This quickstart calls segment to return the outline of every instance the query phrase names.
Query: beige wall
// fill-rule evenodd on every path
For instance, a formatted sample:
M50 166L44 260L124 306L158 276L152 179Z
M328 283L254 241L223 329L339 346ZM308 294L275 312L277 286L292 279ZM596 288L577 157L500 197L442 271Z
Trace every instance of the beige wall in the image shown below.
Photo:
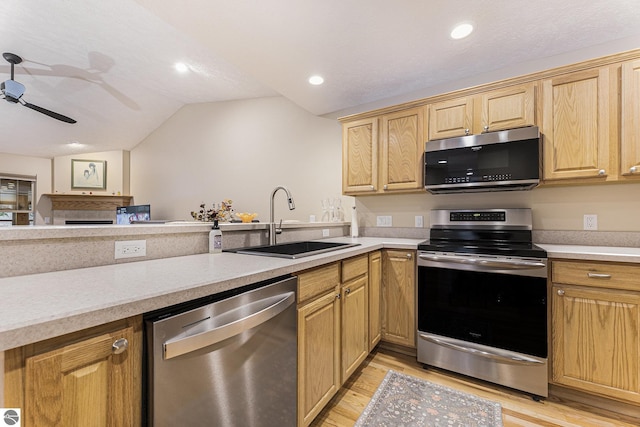
M204 202L208 205L228 198L233 199L236 212L256 212L260 221L269 221L269 202L271 191L278 185L289 187L297 208L293 211L288 211L284 192L276 194L275 213L276 219L308 221L310 213L316 215L319 221L322 212L320 198L341 196L341 126L336 120L316 117L280 96L256 99L215 103L194 104L185 106L131 151L131 191L137 203L150 203L153 219L191 219L190 212ZM343 208L354 204L350 197L343 197Z
M53 169L54 173L53 188L53 192L64 193L74 193L91 192L95 194L108 194L122 192L120 194L129 195L129 152L122 150L112 150L114 151L99 152L56 157L53 160ZM71 190L71 159L92 160L106 160L107 164L107 181L106 190L82 190L84 191Z
M42 197L42 194L50 193L52 190L52 159L24 156L2 153L0 156L0 173L37 176L35 202L36 200L36 213L35 220L36 224L41 225L45 223L43 218L51 216L51 204L49 200Z
M393 227L414 227L415 215L424 215L424 228L429 228L429 210L434 209L494 208L499 207L525 207L533 209L534 230L583 230L583 214L598 214L598 231L640 231L640 190L640 184L619 184L542 188L536 188L530 191L520 192L516 191L487 193L448 195L414 194L410 195L392 195L357 197L357 204L361 226L370 227L376 226L376 215L392 215Z

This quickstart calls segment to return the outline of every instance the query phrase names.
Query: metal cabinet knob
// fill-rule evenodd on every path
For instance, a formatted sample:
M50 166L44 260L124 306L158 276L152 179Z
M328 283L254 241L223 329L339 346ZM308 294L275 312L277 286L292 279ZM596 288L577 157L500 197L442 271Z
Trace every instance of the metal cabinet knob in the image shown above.
M375 190L375 189L374 185L371 185L370 188L371 190Z
M486 125L483 127L484 131L484 132L488 132L489 131L489 127L490 126Z
M465 129L465 135L469 135L470 131L470 129Z
M336 299L341 299L341 295L340 294L336 294Z
M632 174L636 172L637 171L637 167L636 166L632 166L629 171Z
M384 190L387 190L388 188L389 187L385 184L383 187Z
M559 289L558 291L557 289L557 293L559 296L563 296L565 293L565 291L561 289Z
M350 294L351 291L350 288L348 288L345 290L346 294Z
M606 171L604 169L600 169L602 170L599 170L598 175L602 176L606 174Z
M411 253L407 253L406 257L409 259L413 258L412 257L412 254Z
M129 344L127 339L125 338L121 338L117 340L112 344L112 353L118 355L116 354L120 354L124 352L128 349Z

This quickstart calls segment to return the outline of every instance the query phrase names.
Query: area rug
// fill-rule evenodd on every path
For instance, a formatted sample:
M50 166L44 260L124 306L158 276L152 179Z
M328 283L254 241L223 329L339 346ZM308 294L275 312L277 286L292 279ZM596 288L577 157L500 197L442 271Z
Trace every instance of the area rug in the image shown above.
M503 427L502 416L500 404L408 375L389 370L385 377L367 406L357 421L355 427L373 426L378 427L407 427L411 426L430 427L450 427L454 426L465 427Z

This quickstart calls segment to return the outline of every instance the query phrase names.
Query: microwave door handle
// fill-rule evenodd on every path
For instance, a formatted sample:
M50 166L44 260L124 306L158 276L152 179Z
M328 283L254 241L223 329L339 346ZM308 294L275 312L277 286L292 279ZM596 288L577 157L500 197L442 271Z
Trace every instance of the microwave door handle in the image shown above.
M517 355L509 353L508 355L493 353L473 347L474 346L468 344L464 346L450 341L444 338L421 333L419 335L421 339L432 342L432 343L457 350L464 352L507 363L516 364L534 365L539 364L544 364L544 362L521 355Z
M484 267L497 267L505 269L518 269L541 268L546 267L546 263L535 261L526 261L504 260L483 259L467 257L461 257L442 255L420 254L419 258L425 260L446 263L461 264L474 265Z
M288 292L277 296L278 300L267 307L250 314L242 318L218 327L190 336L182 338L168 340L163 344L164 358L166 360L212 345L234 336L268 321L281 313L295 302L295 292ZM250 304L260 306L261 300ZM273 296L267 299L274 299Z

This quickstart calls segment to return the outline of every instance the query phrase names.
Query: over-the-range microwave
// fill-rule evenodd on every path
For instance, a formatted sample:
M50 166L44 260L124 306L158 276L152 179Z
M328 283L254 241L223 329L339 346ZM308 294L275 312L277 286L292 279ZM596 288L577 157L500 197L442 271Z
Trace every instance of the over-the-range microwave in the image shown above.
M540 179L541 157L541 136L537 126L526 127L439 140L427 141L425 152L425 188L430 192L436 194L462 192L503 191L506 190L528 190L538 185Z

